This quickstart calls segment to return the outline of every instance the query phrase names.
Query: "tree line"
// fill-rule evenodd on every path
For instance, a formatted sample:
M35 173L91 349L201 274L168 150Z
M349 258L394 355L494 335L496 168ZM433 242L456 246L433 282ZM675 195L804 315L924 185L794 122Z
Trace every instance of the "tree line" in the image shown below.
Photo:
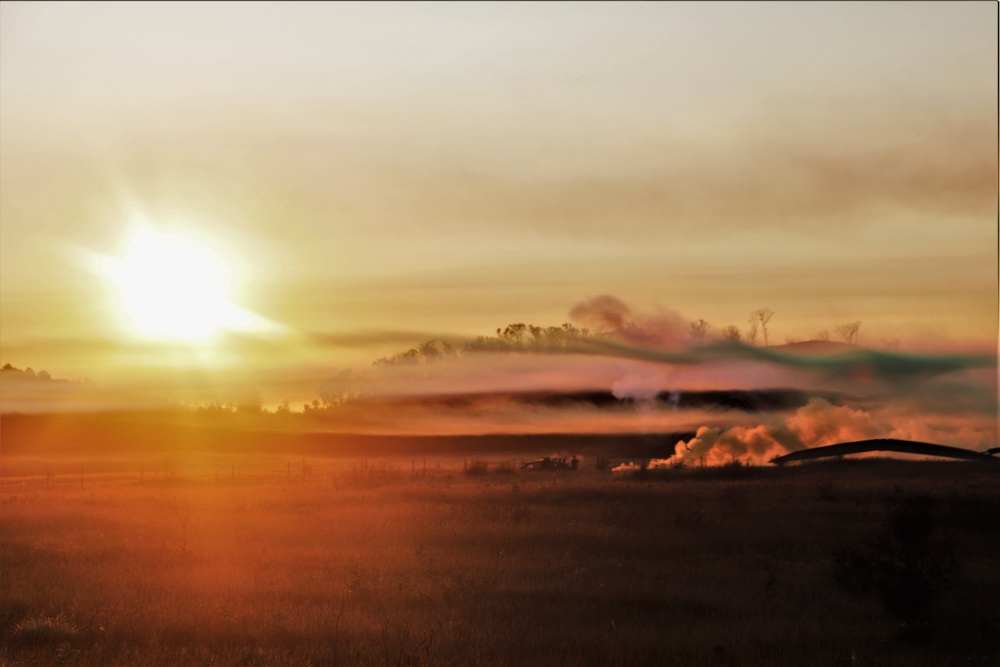
M496 329L494 334L453 342L442 339L431 339L405 351L379 358L372 362L375 367L411 368L419 374L418 367L437 360L457 357L470 353L525 353L567 350L591 337L610 338L640 327L631 320L617 330L595 332L567 323L557 326L540 326L524 323L513 323ZM732 323L720 329L718 335L712 336L713 325L704 319L690 320L688 334L690 343L701 345L714 341L770 346L771 331L769 325L775 314L769 307L750 311L744 331ZM336 406L367 394L372 390L363 378L354 376L347 371L347 377L332 377L319 392L319 397L302 408L306 413ZM266 414L259 391L244 390L227 400L184 406L206 416ZM37 372L29 367L22 370L6 362L0 369L0 377L42 381L69 382L55 379L45 369ZM834 334L844 343L855 345L860 343L861 320L857 320L833 327ZM881 339L882 347L892 350L899 349L900 339ZM286 400L274 410L274 414L285 415L292 413ZM828 341L832 338L829 329L816 333L815 340ZM785 343L801 342L786 335Z
M372 365L379 366L422 363L442 358L458 356L465 353L480 352L525 352L568 348L575 342L590 335L590 330L567 323L557 326L544 327L522 323L514 323L502 328L497 328L493 336L478 336L472 339L454 344L440 339L429 340L409 350L375 360Z
M495 330L495 335L476 337L466 341L455 343L440 339L429 340L405 351L377 359L373 362L373 366L392 366L423 363L473 352L496 352L500 353L546 351L564 349L590 336L611 337L638 327L635 322L628 322L619 330L595 332L566 323L559 326L544 327L525 323L513 323ZM738 342L753 346L759 343L769 347L772 332L769 326L775 312L767 307L750 311L745 331L733 324L721 328L717 336L711 335L713 325L704 319L689 321L689 340L695 344L705 344L713 341ZM862 321L858 320L833 327L834 336L842 342L851 345L860 345ZM882 348L898 350L900 339L881 339ZM813 340L831 341L830 329L817 332ZM785 344L801 342L799 338L785 336Z
M15 366L9 363L4 363L0 369L0 377L6 378L26 380L36 380L46 382L68 382L68 380L57 379L52 377L50 373L44 369L37 372L30 367L22 369Z

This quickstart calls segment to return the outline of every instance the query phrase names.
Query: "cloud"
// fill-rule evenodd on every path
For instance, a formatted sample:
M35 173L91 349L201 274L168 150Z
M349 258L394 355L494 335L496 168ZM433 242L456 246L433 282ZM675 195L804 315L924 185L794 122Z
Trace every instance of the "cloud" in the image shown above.
M994 146L997 141L995 112L988 109L952 109L938 113L900 109L871 112L819 111L780 118L780 109L744 118L738 128L721 124L717 133L726 143L659 132L650 135L640 150L630 144L626 154L612 145L573 149L578 160L556 166L528 155L511 154L517 147L503 146L491 161L471 157L432 161L436 169L414 168L426 164L420 155L408 155L403 166L398 160L360 166L370 172L350 191L335 193L356 201L355 208L368 209L362 198L387 187L395 197L379 199L386 215L420 219L435 227L454 232L465 228L470 219L493 225L536 230L544 222L545 232L579 238L625 234L648 235L651 229L666 229L680 237L702 236L708 223L717 231L756 227L835 235L843 226L853 228L868 221L872 215L900 212L922 216L957 215L995 218L997 172ZM458 180L463 188L444 191L439 184ZM553 145L551 151L567 151L567 146Z

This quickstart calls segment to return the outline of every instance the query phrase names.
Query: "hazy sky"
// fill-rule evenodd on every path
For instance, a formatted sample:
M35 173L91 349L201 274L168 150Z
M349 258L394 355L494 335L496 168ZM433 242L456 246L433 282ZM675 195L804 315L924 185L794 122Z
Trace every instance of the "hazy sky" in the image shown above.
M238 305L287 328L252 359L305 367L358 363L419 342L422 333L484 334L513 321L562 324L575 304L600 294L612 294L639 309L676 311L686 318L743 326L750 309L770 307L775 340L811 337L846 321L863 320L863 340L996 348L998 312L998 5L992 2L790 3L2 3L0 27L0 351L5 362L49 368L60 376L95 376L167 360L155 345L137 347L115 313L117 302L88 257L120 254L137 212L162 229L183 229L208 239L234 266ZM340 334L355 346L310 348L303 335Z

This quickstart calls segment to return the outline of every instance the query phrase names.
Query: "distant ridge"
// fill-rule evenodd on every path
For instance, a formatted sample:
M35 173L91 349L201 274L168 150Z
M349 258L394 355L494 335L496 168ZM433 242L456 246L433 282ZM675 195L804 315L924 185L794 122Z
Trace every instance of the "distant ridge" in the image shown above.
M809 354L838 354L863 349L856 345L834 341L814 340L800 341L778 345L769 346L769 349L786 352Z
M892 452L986 462L1000 465L1000 460L987 454L961 448L931 443L887 438L848 442L797 451L771 459L771 463L778 465L799 461L841 456L869 452Z

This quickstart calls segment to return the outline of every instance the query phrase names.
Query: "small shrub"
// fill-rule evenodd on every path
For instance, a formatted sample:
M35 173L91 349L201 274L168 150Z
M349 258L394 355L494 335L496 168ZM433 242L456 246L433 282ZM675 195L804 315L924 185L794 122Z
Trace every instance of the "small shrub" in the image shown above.
M12 638L22 643L36 645L55 645L71 641L79 636L79 629L61 613L53 616L32 615L15 624L12 633Z

